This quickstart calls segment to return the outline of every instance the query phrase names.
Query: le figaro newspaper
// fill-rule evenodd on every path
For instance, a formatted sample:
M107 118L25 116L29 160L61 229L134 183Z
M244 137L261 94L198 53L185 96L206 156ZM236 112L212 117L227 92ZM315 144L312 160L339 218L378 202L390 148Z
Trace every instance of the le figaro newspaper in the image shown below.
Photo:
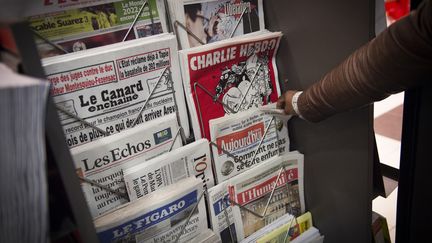
M59 46L64 50L68 52L74 52L124 41L123 39L129 40L167 32L167 27L165 17L165 6L163 0L125 0L121 1L115 0L82 0L66 1L41 0L37 1L32 1L34 5L27 14L30 27L42 37ZM36 38L37 47L41 57L45 57L64 54L62 51L40 38ZM133 24L134 20L136 16L145 2L147 2L136 22ZM128 32L129 28L133 23L132 31Z
M196 205L197 207L185 227L178 242L189 242L201 232L204 232L207 228L207 218L204 198L199 199L203 189L201 180L194 177L190 177L163 188L157 192L142 198L124 205L113 211L94 220L96 229L100 242L135 242L139 243L144 242L150 243L163 242L174 242L180 233L188 218Z
M141 124L131 129L95 141L85 146L81 146L71 149L71 153L75 164L76 171L79 176L84 177L111 188L126 193L125 184L123 180L123 170L138 164L144 163L148 160L153 158L161 154L168 152L172 144L174 149L180 147L181 143L178 139L174 141L174 137L178 127L175 114L170 114L163 119L156 120ZM92 185L83 181L81 185L92 216L95 217L129 201L121 196Z
M210 140L218 146L212 146L212 153L214 161L214 166L217 182L221 182L241 173L275 156L288 152L290 143L285 119L281 120L272 115L268 115L263 109L271 109L275 107L274 103L259 108L254 108L224 117L210 120Z
M110 134L116 133L131 128L137 118L137 124L143 123L178 112L180 125L185 128L189 127L186 105L184 99L182 82L180 78L175 37L171 34L163 34L155 36L128 41L75 53L43 59L43 63L47 78L51 84L51 92L56 106L71 113ZM59 111L60 118L68 147L75 147L95 140L104 136L101 132L76 120L63 112ZM185 135L189 136L189 129L185 129ZM141 110L146 102L146 107L139 116ZM153 90L152 96L147 103L147 100Z
M275 57L282 34L279 32L260 31L201 46L179 51L182 75L186 94L187 102L191 115L191 120L194 130L195 138L209 138L209 120L230 114L271 103L276 102L280 94L280 90Z
M207 139L201 139L152 159L124 170L124 178L130 201L135 200L160 189L168 185L174 184L183 179L193 176L201 179L203 184L203 189L214 187L214 179L211 162L211 156Z
M249 170L215 186L209 190L209 198L208 202L209 206L210 219L213 230L220 235L223 242L231 242L231 235L239 241L243 240L265 226L270 224L287 213L297 216L304 212L305 207L304 200L303 171L303 155L297 152L292 152L273 158ZM277 185L272 198L277 200L271 200L266 213L264 211L274 186ZM265 217L261 218L234 204L231 201ZM231 233L229 230L228 225L230 225Z
M190 47L200 46L202 44L180 27L176 26L175 21L178 21L188 28L202 43L206 44L257 31L264 29L264 13L262 0L168 0L169 10L173 27L179 37L182 49L186 49Z

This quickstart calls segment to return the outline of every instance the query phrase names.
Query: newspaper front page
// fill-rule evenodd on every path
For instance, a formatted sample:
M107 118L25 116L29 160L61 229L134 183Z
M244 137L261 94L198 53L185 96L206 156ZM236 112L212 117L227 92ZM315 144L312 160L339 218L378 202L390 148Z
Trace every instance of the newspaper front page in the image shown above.
M275 58L282 34L281 32L258 31L248 34L201 46L179 51L181 68L188 107L191 115L191 120L195 138L210 138L209 120L246 110L275 102L281 94L279 84L277 68Z
M126 35L126 40L136 39L161 33L167 31L165 15L165 6L163 0L132 0L112 1L40 1L46 4L32 9L28 19L30 27L42 37L59 46L68 52L75 52L96 47L107 45L123 41ZM60 50L51 45L44 40L36 38L38 51L41 57L46 57L65 54ZM135 24L132 27L132 31L128 32L136 16L145 2L147 2Z
M175 28L174 21L178 21L189 28L192 33L199 38L202 43L206 44L257 31L264 29L264 14L262 0L169 0L168 3L172 19L171 19L173 27ZM180 39L182 49L186 49L191 47L200 46L200 43L183 29L179 27L175 30Z
M211 157L209 149L208 140L204 139L201 139L192 143L171 151L155 158L124 170L124 178L130 201L136 200L142 197L158 190L163 187L174 184L183 179L193 176L202 180L203 186L204 189L214 187L214 179L211 162Z
M233 211L236 222L237 236L240 241L287 213L297 216L301 215L305 209L304 198L303 175L303 155L295 152L291 152L271 159L250 170L230 179L229 194L231 199L240 205L261 215L265 214L263 218L260 218L243 209L236 205ZM266 212L265 209L275 185L276 187Z
M217 144L217 147L212 145L212 151L217 182L221 182L233 177L271 158L289 151L289 137L286 122L274 117L268 115L256 108L241 112L235 114L216 119L210 120L210 135L211 141ZM275 104L270 104L265 107L275 107Z
M236 227L234 219L233 210L229 202L229 197L228 188L229 184L227 180L213 187L208 190L208 207L210 218L211 226L214 232L219 235L220 238L223 243L228 243L237 241L236 231Z
M115 190L119 190L126 193L126 188L123 179L123 170L137 164L144 163L146 159L150 159L155 157L168 151L173 143L174 149L182 146L181 141L174 141L174 135L178 128L175 114L171 114L162 120L157 120L142 124L134 128L99 140L86 145L71 149L71 153L75 164L77 174L82 177L89 179ZM118 206L127 202L128 200L121 196L85 182L80 182L92 216L95 217L104 213Z
M175 241L193 208L197 205L196 211L192 216L186 226L183 233L180 238L179 242L191 242L189 241L207 228L207 219L204 199L199 200L202 190L202 181L194 177L190 177L175 184L163 188L157 193L151 194L133 202L129 203L114 211L95 220L96 231L101 242L135 242L166 243Z
M177 56L176 39L172 34L162 34L162 35L134 40L61 56L43 59L44 68L48 79L51 84L51 92L56 106L74 115L103 130L110 135L131 128L137 118L137 124L144 123L174 113L178 110L180 125L185 128L189 126L188 119L181 80L179 76L179 68ZM75 147L98 139L104 136L101 132L79 121L60 110L59 115L68 147ZM143 105L147 104L143 112L139 115ZM147 103L146 101L153 90L153 94ZM187 137L190 129L184 129Z

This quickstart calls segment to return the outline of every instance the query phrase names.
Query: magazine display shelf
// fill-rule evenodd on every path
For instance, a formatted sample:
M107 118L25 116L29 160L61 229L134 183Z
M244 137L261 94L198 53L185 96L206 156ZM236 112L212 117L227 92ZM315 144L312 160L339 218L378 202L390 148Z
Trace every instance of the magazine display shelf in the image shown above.
M291 150L300 150L305 156L305 198L307 211L312 212L315 225L325 237L325 242L357 242L362 243L371 241L372 195L372 165L373 155L372 118L372 107L366 107L362 109L337 115L317 124L313 124L294 118L290 123ZM305 1L265 0L264 4L266 28L273 31L280 31L284 33L277 56L277 62L282 90L293 89L303 90L313 83L319 80L322 75L339 63L354 50L364 44L374 35L375 1L350 1L338 0L330 2L326 1ZM49 98L46 117L47 145L57 163L81 238L85 242L98 242L93 223L76 175L74 171L72 158L65 142L57 112L51 99ZM33 39L33 34L23 22L11 25L24 70L30 76L45 78Z

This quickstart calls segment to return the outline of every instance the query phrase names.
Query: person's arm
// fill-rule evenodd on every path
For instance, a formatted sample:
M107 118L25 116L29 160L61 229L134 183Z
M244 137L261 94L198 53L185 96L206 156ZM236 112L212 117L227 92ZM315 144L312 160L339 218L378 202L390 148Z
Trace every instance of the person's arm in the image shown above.
M298 98L298 110L303 119L314 122L320 121L338 112L355 108L383 99L392 94L417 86L425 84L428 80L432 82L432 0L426 0L419 8L408 16L396 22L374 39L353 53L337 67L325 75L322 80L314 84L303 92ZM297 114L293 110L291 100L296 91L288 91L278 100L278 107L284 109L286 114Z

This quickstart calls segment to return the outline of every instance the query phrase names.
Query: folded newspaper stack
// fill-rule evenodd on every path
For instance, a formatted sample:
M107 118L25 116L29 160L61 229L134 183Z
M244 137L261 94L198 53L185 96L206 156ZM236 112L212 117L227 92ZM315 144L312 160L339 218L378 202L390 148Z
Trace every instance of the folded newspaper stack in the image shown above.
M97 233L101 242L174 242L180 234L181 236L179 242L188 242L193 238L197 236L207 228L207 219L204 198L199 199L202 192L202 181L194 177L190 177L161 189L156 193L151 194L138 200L128 203L109 213L98 218L94 221ZM188 217L193 212L192 217ZM182 228L186 223L186 228Z
M185 49L222 40L260 30L264 30L264 14L262 0L172 0L168 0L169 12L173 28L180 40L181 47ZM187 27L193 35L187 33L183 27ZM177 20L180 24L178 25L175 23Z
M178 128L177 122L175 114L170 114L163 119L156 120L144 123L133 128L98 140L82 146L76 147L71 149L71 153L74 161L77 173L80 176L91 180L115 190L119 190L126 194L126 190L123 178L123 170L142 163L161 154L168 152L172 145L174 149L183 146L179 140L174 141L174 135ZM129 201L121 196L92 185L88 183L82 182L82 188L93 218Z
M277 69L275 59L276 54L282 34L281 32L271 32L263 30L213 43L179 51L180 62L185 92L195 138L210 138L209 120L230 114L271 103L276 102L281 93L279 85Z
M271 158L289 151L289 145L290 145L286 123L273 116L267 114L256 108L252 108L232 115L210 120L209 124L211 141L217 145L212 147L212 152L216 177L219 183L243 172ZM275 108L275 103L264 106L264 108Z
M288 213L295 216L299 216L305 209L304 198L303 175L303 155L297 152L290 152L266 161L253 168L238 175L210 189L208 203L212 228L217 233L219 233L223 242L230 242L230 237L236 238L239 242L262 228Z
M68 52L74 52L115 43L147 36L167 32L166 18L164 0L125 0L121 1L115 0L84 0L78 1L42 1L30 4L32 6L26 14L29 18L29 24L39 35L60 47ZM37 47L41 57L45 57L64 54L64 53L54 46L41 39L37 39ZM139 12L145 2L148 2L135 22L134 21L136 16ZM127 31L131 28L130 32Z
M48 211L48 185L47 180L45 136L46 105L48 94L49 84L45 81L18 74L0 62L0 132L1 136L0 145L0 182L1 186L0 215L0 242L48 242L49 222Z
M96 140L104 135L92 125L110 134L116 133L132 127L137 124L156 119L178 111L180 125L185 128L189 127L177 55L177 44L174 35L167 34L160 35L123 42L79 52L44 59L43 63L47 78L51 83L51 93L57 106L66 112L59 112L60 118L69 148ZM93 126L85 125L69 115L76 116L87 121ZM185 135L189 137L189 130L185 129ZM145 109L140 113L145 104Z
M145 162L124 170L124 178L129 197L131 201L138 199L171 184L175 184L182 179L194 176L202 180L203 188L211 188L214 184L214 180L211 163L211 157L208 142L205 138L199 140Z

